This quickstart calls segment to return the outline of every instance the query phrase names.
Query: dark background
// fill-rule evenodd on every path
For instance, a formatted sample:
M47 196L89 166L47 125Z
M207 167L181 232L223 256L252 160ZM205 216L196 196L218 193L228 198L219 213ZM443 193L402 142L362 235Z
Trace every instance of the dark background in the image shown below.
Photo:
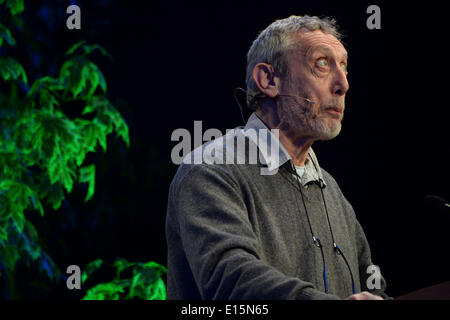
M82 205L83 192L71 194L62 213L52 213L39 227L51 235L46 246L60 266L75 264L82 266L99 257L107 260L119 256L132 260L166 262L166 249L164 227L168 188L177 168L171 161L170 152L177 142L171 142L171 133L178 128L186 128L193 134L194 120L202 120L203 129L216 128L222 131L244 124L232 92L237 86L245 88L246 53L258 33L276 19L305 14L335 17L346 36L344 41L349 55L349 89L342 133L334 140L313 144L321 166L333 175L353 207L371 245L374 263L380 266L388 284L387 294L395 296L449 279L449 218L423 205L423 196L433 194L449 199L449 151L448 104L449 41L446 11L439 2L371 2L313 1L194 2L113 1L27 1L24 16L39 36L39 48L48 52L44 59L26 66L31 79L46 72L56 75L68 48L79 40L100 44L110 52L115 60L93 59L104 72L108 83L108 95L129 124L131 145L128 151L118 139L110 138L107 152L96 155L97 173L96 192L91 202ZM66 7L72 3L80 5L82 30L66 29ZM381 7L381 30L368 30L366 7L375 3ZM240 95L245 117L249 116L244 96ZM62 294L70 298L77 294L64 289Z

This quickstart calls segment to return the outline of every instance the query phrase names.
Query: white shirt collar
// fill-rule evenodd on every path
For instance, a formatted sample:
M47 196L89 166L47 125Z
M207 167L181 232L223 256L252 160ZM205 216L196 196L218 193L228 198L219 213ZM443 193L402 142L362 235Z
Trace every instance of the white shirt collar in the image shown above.
M255 113L252 113L247 122L246 126L242 129L242 133L247 136L257 145L264 162L267 166L269 171L276 170L285 163L292 159L278 138L264 123ZM317 158L312 148L310 148L308 154L305 164L306 171L302 179L302 184L305 185L312 181L320 181L323 188L326 185ZM254 135L248 134L250 128L257 132L260 130L267 130L270 134L270 139L259 139ZM278 150L278 158L271 154L270 150Z

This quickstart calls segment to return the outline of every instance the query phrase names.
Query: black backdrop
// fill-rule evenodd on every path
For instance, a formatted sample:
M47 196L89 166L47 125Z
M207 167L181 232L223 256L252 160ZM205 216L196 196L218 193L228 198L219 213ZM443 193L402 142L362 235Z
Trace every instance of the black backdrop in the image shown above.
M82 39L101 44L113 55L115 61L98 63L107 77L109 95L117 104L130 126L131 149L124 154L116 151L113 144L100 160L97 187L93 202L83 207L86 212L78 215L78 228L61 235L72 239L69 252L55 252L61 264L83 264L97 257L124 256L131 260L153 260L166 264L166 249L164 227L168 188L177 167L171 162L170 153L176 142L171 142L171 133L178 128L185 128L193 133L194 119L203 121L203 129L216 128L223 131L243 124L233 93L235 87L245 87L245 55L256 35L275 19L304 14L335 17L347 37L345 41L349 57L349 89L342 133L332 141L317 143L313 146L322 166L335 177L347 199L351 202L371 244L374 263L379 265L388 283L388 294L395 296L449 279L449 251L448 218L423 206L423 197L430 193L449 199L449 151L448 102L449 42L446 12L440 2L401 2L363 1L314 1L211 1L207 2L99 1L70 1L80 5L82 14L82 29L69 31L65 27L65 14L59 16L53 40L55 52L63 52L76 41ZM92 234L82 234L83 220L101 199L108 204L99 215L99 225L91 226ZM366 26L366 7L375 3L381 7L381 30L369 30ZM28 15L39 9L37 4L30 4ZM113 165L107 161L112 158L122 159ZM104 217L116 213L114 222ZM62 11L70 2L60 1ZM250 114L245 108L244 117Z

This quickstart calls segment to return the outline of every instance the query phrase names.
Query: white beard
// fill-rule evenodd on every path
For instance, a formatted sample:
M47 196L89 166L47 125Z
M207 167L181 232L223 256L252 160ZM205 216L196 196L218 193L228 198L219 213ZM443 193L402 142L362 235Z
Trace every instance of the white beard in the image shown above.
M286 108L284 114L289 115L282 119L285 124L287 124L290 129L294 129L298 132L301 132L305 135L313 137L316 140L329 140L335 138L340 132L342 128L341 121L336 119L319 117L312 113L312 108L302 105L294 105Z

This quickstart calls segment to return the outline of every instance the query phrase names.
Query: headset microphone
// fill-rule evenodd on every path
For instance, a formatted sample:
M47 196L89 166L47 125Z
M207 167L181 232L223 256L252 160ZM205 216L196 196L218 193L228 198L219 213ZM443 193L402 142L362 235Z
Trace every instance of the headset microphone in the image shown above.
M315 102L307 98L295 95L291 95L281 94L278 96L284 96L298 98L304 99L306 101L312 103L310 104L315 104Z

